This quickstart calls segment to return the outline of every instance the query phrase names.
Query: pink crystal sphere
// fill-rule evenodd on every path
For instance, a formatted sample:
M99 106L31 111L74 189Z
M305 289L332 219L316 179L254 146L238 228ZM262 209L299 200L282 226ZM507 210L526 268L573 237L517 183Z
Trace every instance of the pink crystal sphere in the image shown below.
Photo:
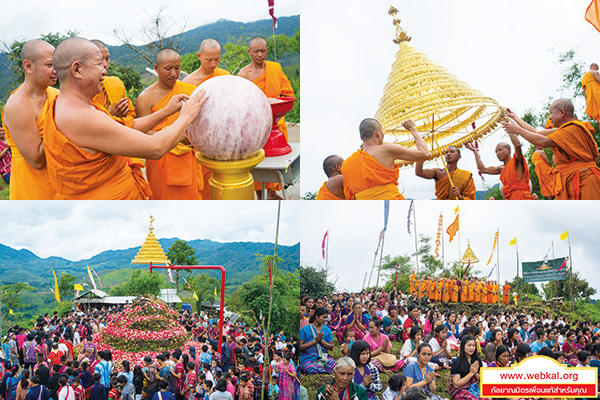
M270 104L266 96L255 84L248 80L237 76L219 76L205 81L194 90L192 96L196 95L199 90L205 90L209 97L197 116L187 129L187 136L195 147L207 158L226 161L244 159L253 156L263 147L269 136L272 124L272 113Z

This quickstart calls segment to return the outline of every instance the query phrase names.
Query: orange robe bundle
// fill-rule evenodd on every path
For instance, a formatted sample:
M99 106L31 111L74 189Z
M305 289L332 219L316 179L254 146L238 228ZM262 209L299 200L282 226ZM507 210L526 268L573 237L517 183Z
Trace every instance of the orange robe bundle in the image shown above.
M532 155L532 161L535 167L535 171L539 181L541 193L544 197L555 197L563 191L562 177L558 169L547 164L544 158L535 152Z
M146 167L147 175L152 191L151 200L202 200L201 192L204 187L204 181L201 167L196 161L192 147L180 143L158 160L146 160ZM193 85L177 81L171 91L152 107L152 113L165 108L173 96L180 94L190 95L196 87ZM179 116L179 111L166 118L151 130L159 131L173 124Z
M522 159L523 165L523 178L519 180L516 167L516 155L514 154L504 167L500 175L500 179L503 185L502 191L505 199L508 200L533 200L530 189L529 182L529 172L526 160Z
M505 284L503 287L503 293L502 304L508 304L510 295L510 291L511 287L509 284Z
M326 185L327 182L324 182L322 186L319 190L316 197L316 200L343 200L338 197L329 190ZM411 284L412 286L412 281Z
M212 73L203 78L198 85L202 84L204 82L209 79L216 77L216 76L231 75L229 71L222 69L217 67L217 68L214 69Z
M344 190L346 199L367 200L404 200L404 197L399 193L398 188L399 167L395 164L393 169L389 169L383 166L372 156L368 153L362 150L358 150L345 160L342 165L341 170L344 182Z
M3 124L6 135L7 145L11 148L12 156L11 164L10 197L11 200L49 200L54 199L56 193L50 184L47 165L39 170L32 168L27 162L17 147L9 131ZM59 93L58 89L51 87L46 88L46 101L36 122L40 135L44 141L45 131L44 127L48 114L49 105L54 102ZM2 110L2 118L4 122L4 110ZM10 94L16 93L20 86Z
M112 118L118 122L128 127L133 128L134 120L136 116L135 111L135 107L127 95L125 87L122 81L117 76L105 76L103 82L103 87L100 93L91 100L101 105L107 110L108 110L122 99L127 98L129 107L127 117L116 117L109 113Z
M277 98L281 96L290 97L294 97L294 91L280 64L272 61L265 61L265 73L261 76L253 81L265 94L268 98ZM288 141L288 134L284 116L278 122L278 127ZM265 187L270 190L281 190L281 185L277 183L266 183ZM259 182L255 182L254 187L255 191L261 190L263 185Z
M557 199L564 200L570 199L585 200L600 199L600 170L595 163L599 155L596 142L589 131L581 121L571 121L564 124L557 130L547 136L557 145L552 148L554 155L554 163L561 174L564 188L563 192L557 195Z
M471 172L465 170L457 169L454 171L450 172L453 184L459 188L461 194L465 200L476 200L476 190ZM447 175L435 182L435 195L438 200L453 200L456 198L452 195L451 190L450 181Z
M587 105L585 112L589 117L597 121L600 121L600 84L589 71L584 74L582 81L582 89L585 88L586 103Z
M45 131L44 143L49 176L51 185L56 191L55 199L90 200L139 200L146 199L151 193L149 186L141 171L142 165L136 162L136 159L99 152L95 154L91 154L83 150L67 139L56 127L53 117L56 99L50 105L44 127ZM94 103L99 112L109 113L101 105Z

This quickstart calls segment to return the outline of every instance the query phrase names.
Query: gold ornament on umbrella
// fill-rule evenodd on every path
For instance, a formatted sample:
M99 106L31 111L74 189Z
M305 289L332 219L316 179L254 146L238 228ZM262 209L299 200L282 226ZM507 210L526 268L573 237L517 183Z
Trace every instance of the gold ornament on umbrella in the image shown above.
M411 38L400 25L400 20L396 15L399 11L392 6L388 12L393 18L396 34L394 42L400 46L397 54L375 117L381 124L386 134L394 137L393 142L409 148L416 146L411 133L403 128L401 122L410 118L416 123L418 132L430 132L423 139L432 146L432 160L444 155L446 148L450 146L462 147L466 143L480 139L496 130L501 120L505 118L505 109L493 99L485 96L432 61L409 44ZM401 166L413 165L412 161L396 161Z

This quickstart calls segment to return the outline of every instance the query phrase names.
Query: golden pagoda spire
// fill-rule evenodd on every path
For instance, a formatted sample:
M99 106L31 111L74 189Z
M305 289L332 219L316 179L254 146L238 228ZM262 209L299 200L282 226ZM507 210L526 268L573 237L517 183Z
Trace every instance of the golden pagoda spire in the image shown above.
M152 263L154 264L169 265L171 264L160 244L156 238L153 231L154 230L153 223L155 220L151 214L150 217L149 233L140 249L131 263L140 264L148 264Z
M388 12L393 18L393 23L396 29L394 41L399 47L375 117L381 124L386 134L394 137L385 141L396 143L409 148L416 146L412 134L402 127L401 122L411 118L416 123L418 132L427 133L423 139L432 146L432 159L442 156L448 146L462 147L465 143L480 139L496 130L501 119L505 118L505 110L495 101L472 88L409 44L411 38L400 25L401 20L397 16L398 10L391 6ZM413 165L411 161L397 161L400 166Z
M463 256L460 261L461 263L466 264L470 263L474 264L480 261L478 259L475 255L473 251L470 247L470 239L468 242L468 246Z

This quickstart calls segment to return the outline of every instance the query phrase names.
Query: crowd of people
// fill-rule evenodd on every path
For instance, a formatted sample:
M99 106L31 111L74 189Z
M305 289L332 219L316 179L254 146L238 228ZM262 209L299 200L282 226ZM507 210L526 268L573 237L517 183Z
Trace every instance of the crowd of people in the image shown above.
M206 313L179 312L179 323L185 327L191 339L198 342L199 346L182 349L171 349L145 356L139 366L128 360L115 360L111 350L101 351L94 339L123 307L111 307L104 309L85 312L75 311L62 316L57 314L40 316L32 328L15 325L9 329L0 348L0 397L4 400L128 400L256 400L290 400L302 399L302 394L296 370L299 357L297 337L285 335L284 330L271 335L266 343L261 324L251 327L242 319L233 323L227 317L223 325L222 347L218 349L219 334L216 317Z
M440 399L436 382L443 370L450 370L450 383L446 389L451 399L479 399L480 367L509 367L535 355L547 356L566 366L585 366L600 367L600 324L581 320L569 321L568 317L549 313L538 314L524 308L519 311L486 305L482 311L473 307L468 315L459 302L415 304L412 299L395 289L389 292L372 290L355 293L342 293L316 298L305 295L301 296L300 317L300 373L305 375L320 374L332 374L334 383L320 387L316 400L335 400L345 394L360 400ZM390 374L387 387L382 384L380 373ZM336 360L331 354L337 344L342 355ZM391 351L393 342L402 343L400 352Z

